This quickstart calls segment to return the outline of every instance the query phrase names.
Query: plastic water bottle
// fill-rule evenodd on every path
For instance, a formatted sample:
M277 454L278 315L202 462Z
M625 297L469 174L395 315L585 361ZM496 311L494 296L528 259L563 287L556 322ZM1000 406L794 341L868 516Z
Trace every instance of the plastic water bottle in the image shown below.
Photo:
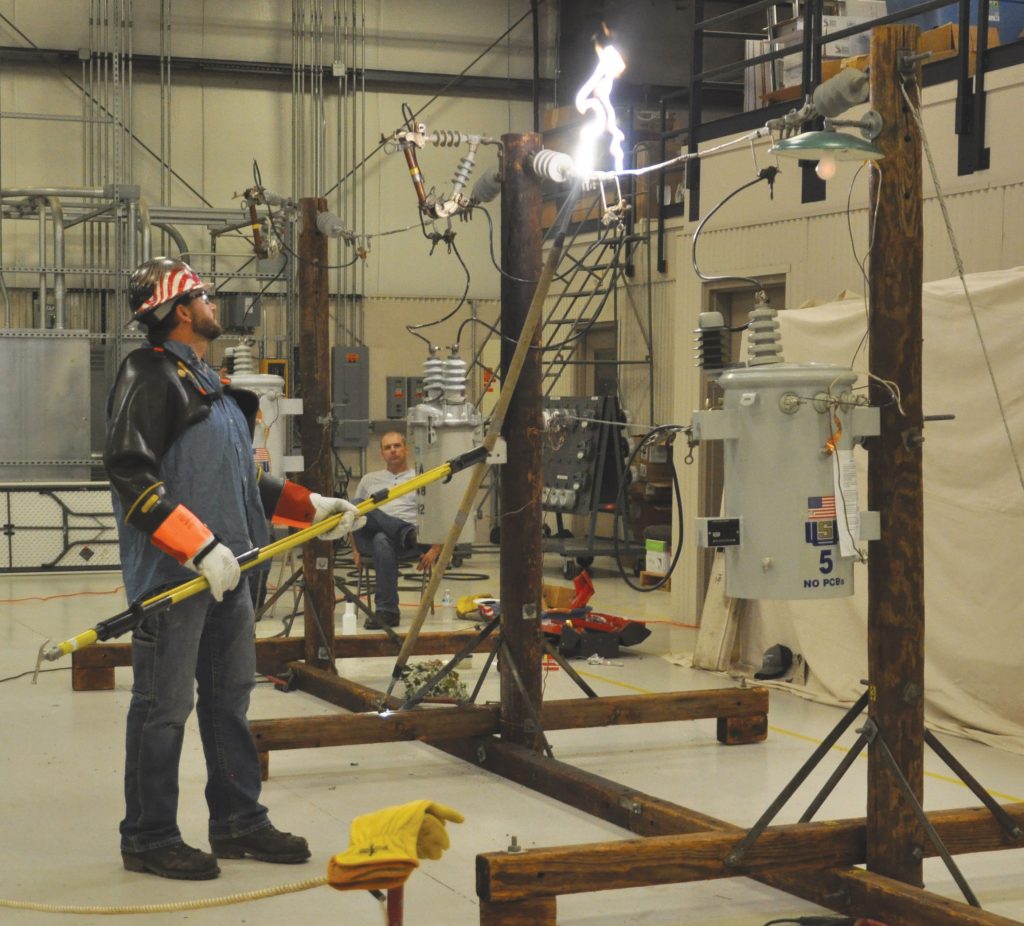
M341 625L341 635L354 635L357 631L357 618L355 604L352 600L346 600L344 606Z
M441 622L443 627L450 628L453 623L455 615L455 606L450 589L445 589L442 599L441 606Z

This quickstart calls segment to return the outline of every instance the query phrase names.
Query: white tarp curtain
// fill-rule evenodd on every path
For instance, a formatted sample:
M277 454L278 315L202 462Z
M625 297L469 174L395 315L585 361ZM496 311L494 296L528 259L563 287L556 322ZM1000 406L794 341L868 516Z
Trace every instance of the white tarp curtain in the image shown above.
M926 715L929 726L962 734L1024 754L1024 695L1019 673L1024 669L1024 494L976 328L959 278L925 284L923 291L923 414L952 414L956 420L927 423L923 446ZM817 699L848 704L861 694L867 670L867 566L856 565L854 596L840 600L754 602L739 629L741 662L759 667L764 650L775 643L784 643L807 661L807 683L800 672L790 687ZM1017 454L1024 457L1024 268L969 275L967 281ZM780 314L782 343L786 362L830 362L849 366L866 328L865 300L859 297ZM867 453L858 447L861 508L867 508ZM867 370L866 343L853 368Z

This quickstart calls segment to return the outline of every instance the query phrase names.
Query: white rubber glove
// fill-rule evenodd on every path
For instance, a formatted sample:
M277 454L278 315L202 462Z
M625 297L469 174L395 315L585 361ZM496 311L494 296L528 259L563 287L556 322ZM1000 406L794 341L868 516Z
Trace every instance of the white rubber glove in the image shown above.
M198 552L194 557L186 561L184 565L206 578L213 598L217 601L222 601L226 592L235 588L239 583L241 571L235 556L228 547L214 538L211 543Z
M312 492L309 497L309 502L313 505L315 512L312 523L317 524L329 517L340 513L344 514L337 527L320 535L319 539L330 541L337 540L355 530L361 529L366 523L366 517L357 517L357 507L347 500L331 497L325 497Z

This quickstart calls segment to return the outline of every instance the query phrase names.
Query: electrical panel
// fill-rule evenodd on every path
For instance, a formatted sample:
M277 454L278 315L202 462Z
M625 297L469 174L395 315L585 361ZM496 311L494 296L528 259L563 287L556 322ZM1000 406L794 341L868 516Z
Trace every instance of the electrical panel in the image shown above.
M332 346L332 392L333 414L336 420L333 444L334 448L365 448L369 441L369 358L368 349L366 345L343 346Z
M217 318L226 331L239 331L252 330L260 326L262 321L260 301L256 295L251 293L230 292L218 291L214 297L217 307Z
M420 374L415 376L410 376L406 378L406 393L409 407L422 403L425 398L425 378Z
M543 461L544 485L542 491L542 506L543 510L567 514L585 514L602 506L614 504L628 449L623 438L623 417L615 396L596 396L592 397L549 397L545 399L545 439Z
M403 376L386 376L386 418L391 419L404 419L406 415L408 406L407 377Z

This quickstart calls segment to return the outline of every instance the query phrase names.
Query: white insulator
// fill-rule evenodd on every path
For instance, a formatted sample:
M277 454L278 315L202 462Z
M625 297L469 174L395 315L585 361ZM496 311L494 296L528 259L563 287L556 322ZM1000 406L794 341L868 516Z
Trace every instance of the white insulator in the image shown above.
M352 233L347 227L342 219L333 213L329 212L318 212L316 222L317 228L325 237L341 237L347 239L352 239Z
M467 155L460 157L459 163L454 173L453 180L453 196L459 194L465 187L472 173L474 165L476 150L476 146L471 144Z
M238 375L252 374L258 372L253 354L253 342L246 340L236 345L233 351L233 374Z
M466 362L458 356L454 355L444 361L444 395L446 404L453 405L460 405L466 402L466 389L467 367Z
M501 193L501 181L499 172L496 168L492 168L482 175L476 182L472 190L471 199L477 203L485 203L493 200Z
M567 182L575 175L575 163L571 155L548 149L542 149L531 156L529 163L531 168L537 177L560 183Z
M782 347L779 338L779 324L776 310L763 304L751 310L749 317L748 340L748 360L750 367L783 362Z
M855 68L845 68L836 75L815 88L812 98L813 105L818 114L828 118L836 118L853 106L867 101L869 97L869 78L865 73Z
M444 375L445 361L432 353L424 362L424 398L426 402L439 401L444 393Z

